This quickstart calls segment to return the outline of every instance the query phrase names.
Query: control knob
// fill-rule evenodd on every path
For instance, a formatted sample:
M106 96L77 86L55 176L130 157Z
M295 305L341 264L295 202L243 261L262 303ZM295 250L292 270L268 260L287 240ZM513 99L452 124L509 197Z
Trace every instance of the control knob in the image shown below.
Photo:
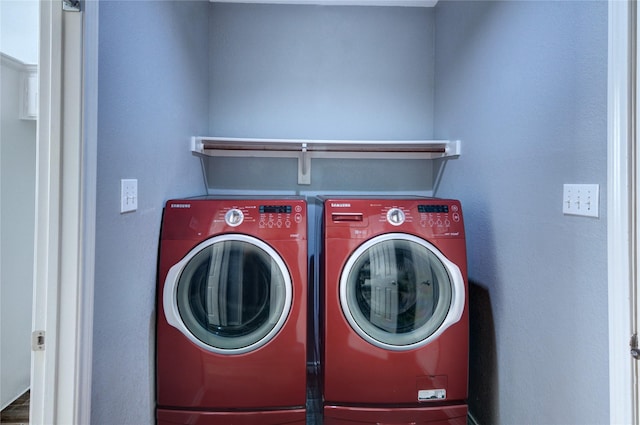
M225 220L226 224L230 226L235 227L239 225L243 222L244 218L244 214L243 213L240 209L233 208L228 211L225 215Z
M391 225L398 226L404 223L405 219L405 214L401 209L397 208L391 208L387 213L387 220Z

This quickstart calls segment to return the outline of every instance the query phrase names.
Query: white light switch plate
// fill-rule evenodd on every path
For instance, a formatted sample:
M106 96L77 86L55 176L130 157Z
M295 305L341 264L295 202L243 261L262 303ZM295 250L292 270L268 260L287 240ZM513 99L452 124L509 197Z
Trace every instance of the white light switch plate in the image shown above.
M563 213L567 215L574 215L592 217L599 217L599 184L564 184L563 189Z
M137 210L138 199L137 188L137 179L121 179L121 213L129 212Z

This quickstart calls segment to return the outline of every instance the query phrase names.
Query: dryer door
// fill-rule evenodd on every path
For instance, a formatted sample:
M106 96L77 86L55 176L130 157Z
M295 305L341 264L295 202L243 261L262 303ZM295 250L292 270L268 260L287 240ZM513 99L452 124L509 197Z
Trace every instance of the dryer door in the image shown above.
M465 288L463 278L459 268L445 257L436 247L424 240L407 234L393 233L372 238L359 247L349 258L342 272L339 287L342 311L352 327L362 338L379 347L391 350L407 350L422 346L437 338L447 328L461 319L465 303Z
M230 234L214 237L200 244L169 270L165 283L163 295L163 306L167 322L176 328L197 345L208 351L225 354L236 354L248 352L264 345L276 335L283 325L290 310L292 299L292 282L284 262L277 252L260 240L246 235Z

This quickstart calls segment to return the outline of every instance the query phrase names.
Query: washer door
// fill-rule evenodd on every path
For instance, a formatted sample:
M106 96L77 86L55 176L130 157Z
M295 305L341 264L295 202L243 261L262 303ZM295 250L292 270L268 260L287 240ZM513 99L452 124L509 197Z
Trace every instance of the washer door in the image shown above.
M208 351L225 354L239 354L254 350L270 341L282 327L290 310L292 299L292 282L284 261L270 246L258 239L246 235L231 234L214 237L198 245L168 271L163 294L163 304L166 320L197 345Z
M407 234L393 233L375 237L361 245L348 259L340 279L339 289L342 311L353 329L364 339L374 345L389 350L408 350L425 345L436 338L450 326L461 319L465 302L465 290L463 278L459 268L445 257L436 247L422 239Z

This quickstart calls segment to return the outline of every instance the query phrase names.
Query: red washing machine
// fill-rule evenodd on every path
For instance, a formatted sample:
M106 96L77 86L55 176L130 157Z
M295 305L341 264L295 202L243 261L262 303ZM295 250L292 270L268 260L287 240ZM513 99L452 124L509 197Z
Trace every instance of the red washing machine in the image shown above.
M303 198L251 199L220 199L206 197L168 201L164 212L160 243L157 312L157 424L244 425L305 424L306 419L307 273L307 205Z
M371 424L394 424L467 425L468 352L468 300L465 235L460 201L431 198L375 199L323 197L323 321L323 366L324 425Z

